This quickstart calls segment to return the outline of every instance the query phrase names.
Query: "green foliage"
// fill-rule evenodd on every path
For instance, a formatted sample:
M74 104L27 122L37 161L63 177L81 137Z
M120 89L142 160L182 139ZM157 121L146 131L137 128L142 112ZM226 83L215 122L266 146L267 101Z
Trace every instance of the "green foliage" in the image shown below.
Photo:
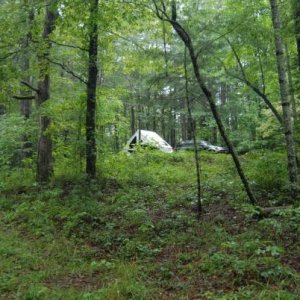
M107 176L101 186L97 180L88 184L82 178L70 177L59 178L49 186L38 187L33 184L17 186L15 190L5 189L0 201L0 245L0 294L9 297L44 299L161 299L162 293L173 299L184 299L188 295L213 299L249 299L254 296L287 299L291 295L299 295L299 275L293 264L299 250L298 231L299 218L298 207L275 213L272 218L258 221L246 218L243 213L231 208L229 203L239 206L232 194L239 186L227 155L202 154L202 170L208 175L201 180L205 195L204 212L201 222L197 221L194 214L195 185L191 172L193 165L193 153L183 153L171 155L144 150L129 156L122 153L107 155L101 166L106 172ZM251 156L245 156L246 163L251 166ZM223 185L232 191L229 195Z
M269 199L273 197L277 199L277 201L281 201L280 197L280 193L286 190L288 185L287 178L286 157L285 159L286 154L282 153L277 153L267 152L263 153L259 152L259 153L248 154L250 163L247 166L249 177L253 186L256 190L264 195L266 195Z
M26 151L32 151L32 148L23 150L25 141L21 138L25 136L32 142L30 143L34 143L34 135L36 132L36 127L32 121L27 121L17 114L6 114L1 116L0 117L0 166L8 168L9 167L13 167L19 165L22 160L22 152ZM29 164L30 159L28 159L26 163ZM23 156L26 154L24 152Z

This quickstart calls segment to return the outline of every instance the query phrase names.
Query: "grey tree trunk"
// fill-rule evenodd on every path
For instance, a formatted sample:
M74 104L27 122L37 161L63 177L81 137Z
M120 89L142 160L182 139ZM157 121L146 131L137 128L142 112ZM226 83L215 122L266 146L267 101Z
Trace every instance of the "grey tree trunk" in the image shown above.
M187 48L185 47L184 59L185 81L185 87L186 99L188 115L188 118L190 122L190 128L191 126L193 144L196 173L197 193L197 219L200 220L201 215L202 211L201 190L201 175L200 162L200 158L196 137L196 123L195 123L192 115L192 111L190 98L189 93L188 79L187 66Z
M134 134L136 130L136 125L135 127L136 122L135 117L135 110L134 106L131 106L131 132L132 136Z
M32 37L32 26L34 19L34 11L30 7L28 11L27 4L28 6L27 1L23 1L23 9L26 11L27 15L27 19L26 24L28 28L28 31L25 38L24 47L24 53L21 62L21 68L23 77L22 80L31 84L31 77L29 76L30 62L30 50L28 49L30 41L31 41ZM20 101L20 112L22 116L27 120L30 116L31 112L32 98L32 90L28 89L28 87L23 86L21 90L21 94L24 98L24 99ZM25 98L28 97L28 99Z
M287 75L286 63L286 59L284 53L284 47L281 36L281 24L277 0L270 0L273 27L274 31L275 47L276 51L277 65L279 85L280 91L281 103L283 114L283 125L287 149L288 164L289 178L291 186L292 197L296 196L298 176L297 163L295 145L293 135L291 112L289 96L289 91Z
M51 43L49 39L50 34L54 31L55 21L57 17L57 13L55 5L56 0L52 0L50 4L46 0L46 11L45 15L44 28L42 36L42 44L41 51L38 56L39 68L39 76L37 94L37 105L39 109L49 99L50 81L50 74L49 76L50 67L48 58L50 53ZM39 114L40 134L38 144L37 176L38 183L47 182L51 176L53 172L52 157L52 142L51 137L47 131L50 125L51 121L50 117L43 115Z
M97 22L98 12L98 8L99 0L92 0L90 1L89 40L89 45L88 52L89 56L88 73L87 89L86 116L86 173L88 178L92 179L96 177L96 148L95 125L96 103L97 78L98 74L97 62L98 56L98 27Z
M289 45L285 44L285 48L287 64L287 74L288 78L289 90L291 105L293 119L293 123L295 124L297 120L297 111L295 95L294 85L292 73L290 58L288 46Z
M292 0L293 9L295 26L295 34L297 47L298 61L298 66L300 70L300 1L298 0Z

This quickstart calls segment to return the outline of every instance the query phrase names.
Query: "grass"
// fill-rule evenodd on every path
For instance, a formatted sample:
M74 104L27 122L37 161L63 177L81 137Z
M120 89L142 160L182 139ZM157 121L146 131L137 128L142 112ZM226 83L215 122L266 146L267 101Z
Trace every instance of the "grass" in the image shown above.
M24 178L20 175L30 171L12 172L9 177L2 174L2 190L0 202L0 299L216 299L300 299L299 232L300 211L297 207L276 214L267 219L254 219L239 181L228 155L201 154L204 211L201 222L197 222L195 216L196 191L194 177L193 156L189 153L177 153L173 155L145 152L127 157L123 155L109 155L100 163L101 179L88 185L79 177L56 177L48 187L38 187L29 175ZM269 171L261 170L264 176L260 178L259 185L253 182L261 203L266 203L270 194L270 204L282 202L285 196L284 191L284 178L280 182L272 180L273 173L284 174L284 164L273 166L267 162L278 160L279 154L266 154L262 161L257 161L258 155L253 154L242 158L249 176L258 179L257 165L263 168L270 167ZM57 174L62 174L62 166L58 166ZM275 190L279 191L276 199Z

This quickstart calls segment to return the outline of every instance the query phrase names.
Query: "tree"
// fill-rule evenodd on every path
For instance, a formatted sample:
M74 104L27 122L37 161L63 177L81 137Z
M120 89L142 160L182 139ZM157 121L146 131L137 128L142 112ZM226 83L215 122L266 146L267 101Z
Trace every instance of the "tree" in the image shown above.
M166 11L166 6L164 2L161 9L158 5L155 0L153 0L158 17L163 20L168 21L172 26L187 48L189 52L190 57L193 67L195 77L200 88L204 94L207 100L214 118L216 122L221 135L232 156L234 162L238 173L251 203L254 205L256 204L256 199L251 189L248 181L241 166L239 159L234 147L225 131L225 129L214 100L211 92L208 88L200 72L200 67L198 62L198 58L194 48L192 40L190 36L187 32L177 20L177 9L175 0L172 1L171 8L172 10L170 18Z
M297 0L292 0L293 12L294 16L295 28L295 34L297 47L298 61L298 66L300 69L300 2Z
M88 66L87 96L86 109L86 172L89 178L95 178L96 174L96 149L95 126L96 102L97 79L98 71L97 63L98 51L98 24L97 26L98 18L98 8L99 0L91 0L90 3L89 31L89 42L88 53L89 57Z
M293 130L292 125L290 104L288 82L287 78L286 59L284 52L284 45L282 41L281 34L281 24L277 0L270 0L271 11L272 17L272 21L274 32L275 47L276 51L277 65L278 78L279 82L280 94L281 103L283 115L283 125L287 148L288 163L289 177L291 185L292 197L295 197L297 194L296 190L297 190L298 175L296 155L295 145L293 137Z
M50 64L48 58L50 54L51 45L50 38L51 33L54 31L55 25L55 21L57 17L56 1L53 0L49 3L45 1L45 13L43 30L41 42L38 49L38 60L39 70L38 87L36 88L32 86L29 82L24 82L22 83L37 93L37 105L39 110L41 110L42 106L50 97ZM38 148L37 173L37 178L38 182L43 183L48 181L53 172L52 157L52 140L47 131L52 120L47 116L39 112L39 125L40 131L39 135Z

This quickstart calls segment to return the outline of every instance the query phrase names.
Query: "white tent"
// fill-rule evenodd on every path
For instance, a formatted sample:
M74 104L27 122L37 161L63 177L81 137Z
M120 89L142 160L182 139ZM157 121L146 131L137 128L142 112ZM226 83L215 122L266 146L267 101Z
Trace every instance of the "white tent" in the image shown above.
M134 135L130 138L125 147L125 151L130 152L132 152L136 144L139 144L143 146L150 146L158 149L164 152L168 153L172 153L173 151L172 147L161 137L155 132L146 130L137 130Z

